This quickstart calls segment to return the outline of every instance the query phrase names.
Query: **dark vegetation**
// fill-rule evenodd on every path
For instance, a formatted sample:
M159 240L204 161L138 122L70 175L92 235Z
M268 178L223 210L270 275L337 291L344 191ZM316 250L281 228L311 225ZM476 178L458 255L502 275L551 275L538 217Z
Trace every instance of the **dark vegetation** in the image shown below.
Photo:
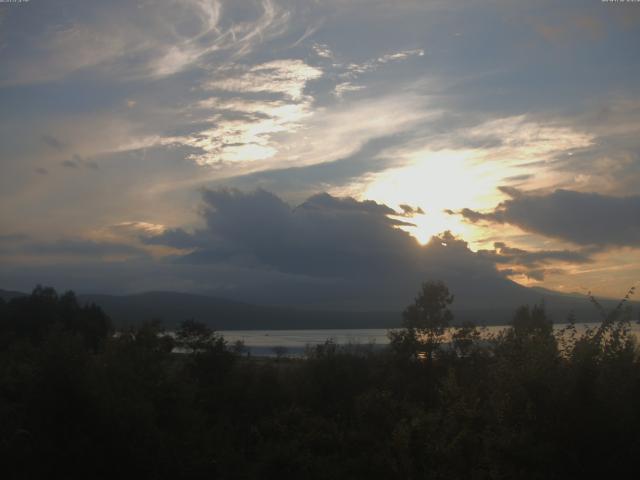
M333 311L328 316L326 311L250 304L220 298L177 292L148 292L137 294L120 296L108 295L83 295L78 298L81 303L96 303L106 312L118 328L139 324L141 319L162 318L165 328L175 328L186 318L193 318L217 330L260 329L343 328L397 328L400 323L400 316L397 311L380 311L370 312L348 311Z
M339 346L329 341L310 350L304 359L287 358L283 353L272 359L247 358L241 345L229 345L207 326L192 320L184 321L175 336L163 335L160 322L152 321L115 333L99 306L81 306L71 292L60 296L52 289L39 287L29 296L0 301L0 463L3 478L104 478L343 479L625 478L634 470L640 449L640 363L634 337L629 333L631 314L626 302L633 291L610 312L600 308L602 323L580 335L573 324L556 334L542 306L519 308L509 328L488 339L472 323L450 328L452 296L442 283L424 283L414 303L405 310L403 328L391 333L391 347L381 351L358 345Z

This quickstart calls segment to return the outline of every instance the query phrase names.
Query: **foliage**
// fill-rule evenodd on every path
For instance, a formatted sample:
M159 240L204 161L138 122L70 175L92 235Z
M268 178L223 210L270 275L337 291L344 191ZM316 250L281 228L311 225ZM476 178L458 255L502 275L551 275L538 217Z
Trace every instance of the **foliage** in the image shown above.
M245 357L242 346L230 347L220 335L194 320L185 320L174 335L164 331L159 321L148 321L113 335L99 307L78 305L73 294L58 295L54 290L38 287L31 296L0 303L0 459L4 478L223 478L262 479L445 478L449 479L621 477L634 469L640 445L640 364L626 300L611 312L603 311L603 323L581 334L574 323L555 333L543 305L517 309L510 327L492 337L470 324L449 328L451 295L443 284L424 284L415 302L405 312L405 328L392 334L392 349L382 350L365 345L339 345L331 341L309 348L303 360L280 355L274 359ZM417 354L429 349L433 354L422 359Z
M415 355L424 354L430 363L433 355L439 348L443 340L443 336L454 317L448 307L452 304L454 297L443 282L435 281L423 282L420 290L413 303L406 308L403 313L403 330L390 333L390 340L395 349L403 354Z

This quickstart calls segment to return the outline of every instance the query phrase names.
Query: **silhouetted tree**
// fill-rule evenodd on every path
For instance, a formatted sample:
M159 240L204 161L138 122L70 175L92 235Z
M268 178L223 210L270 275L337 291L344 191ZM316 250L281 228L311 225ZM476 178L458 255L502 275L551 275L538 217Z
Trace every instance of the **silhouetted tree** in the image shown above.
M478 344L481 338L481 333L477 326L473 322L465 321L455 329L451 339L454 352L460 357L465 357L470 354L473 347Z
M224 343L224 339L218 335L209 327L205 324L194 319L188 319L181 322L176 333L176 337L178 345L193 352L197 352L205 350L212 347L217 343Z
M449 308L454 299L447 286L442 281L429 281L423 283L420 290L413 303L406 308L403 313L403 330L392 332L390 340L395 349L399 352L408 353L412 355L424 353L429 363L432 361L433 354L439 347L445 333L454 317Z
M0 310L0 333L31 341L37 344L42 342L48 334L55 330L59 330L80 336L91 350L96 351L102 348L107 338L112 333L112 325L110 320L100 307L93 304L85 305L80 305L74 293L70 291L60 296L53 288L38 285L30 295L11 299L4 309Z

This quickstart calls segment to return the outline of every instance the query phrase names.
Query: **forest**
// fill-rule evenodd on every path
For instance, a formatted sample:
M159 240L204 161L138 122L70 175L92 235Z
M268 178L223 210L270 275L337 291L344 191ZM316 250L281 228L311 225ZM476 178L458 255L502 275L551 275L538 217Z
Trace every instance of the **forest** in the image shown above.
M629 330L633 317L628 301L634 289L610 312L591 299L602 317L599 326L578 332L571 317L566 328L555 332L543 305L523 306L515 311L510 325L498 334L488 336L472 323L457 324L449 308L455 299L443 282L425 282L420 288L414 302L404 310L402 328L390 331L390 346L380 350L367 345L338 345L331 341L309 348L303 358L264 358L248 356L242 344L231 345L204 324L187 318L171 336L157 319L142 319L134 326L116 331L99 306L81 304L72 292L58 294L53 288L37 287L30 295L0 302L0 462L4 479L48 478L325 479L482 479L619 478L635 470L640 447L640 359L636 340Z

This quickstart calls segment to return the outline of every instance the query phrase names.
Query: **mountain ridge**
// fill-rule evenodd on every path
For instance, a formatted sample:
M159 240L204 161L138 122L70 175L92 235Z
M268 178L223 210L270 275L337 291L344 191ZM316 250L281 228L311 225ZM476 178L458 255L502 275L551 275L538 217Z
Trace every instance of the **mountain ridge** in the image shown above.
M94 303L100 306L114 322L118 329L148 320L159 319L169 328L173 328L183 320L191 318L205 323L217 330L292 329L314 329L395 328L401 326L401 308L396 311L386 310L363 310L357 311L310 309L287 306L260 305L218 297L185 292L161 291L150 291L124 295L100 294L78 294L79 301L84 304ZM580 297L529 290L532 294L532 301L524 303L530 304L543 302L556 323L562 323L570 312L574 313L578 322L598 321L597 313L587 297ZM455 316L455 323L469 320L481 325L499 325L509 323L515 309L512 304L465 307L454 303L452 309ZM0 298L6 300L28 294L9 290L0 290ZM612 308L618 302L611 299L606 299L602 301L604 308ZM543 297L535 301L534 296L543 293ZM637 308L639 302L629 302Z

